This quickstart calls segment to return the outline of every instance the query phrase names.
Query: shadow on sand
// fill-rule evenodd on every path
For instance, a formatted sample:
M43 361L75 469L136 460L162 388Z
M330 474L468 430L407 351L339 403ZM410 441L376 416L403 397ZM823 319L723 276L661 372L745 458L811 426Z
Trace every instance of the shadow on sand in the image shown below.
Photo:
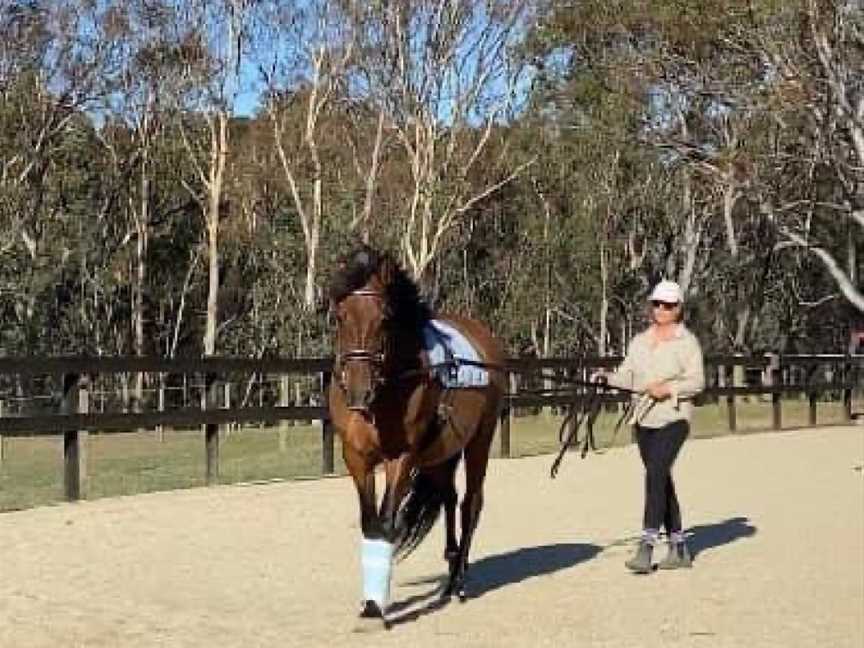
M564 570L591 559L601 551L602 547L593 544L563 543L524 548L502 554L486 557L470 564L467 579L468 598L475 598L505 586L515 584L531 578ZM396 625L416 620L445 606L450 600L440 598L448 577L444 574L403 583L409 585L435 584L432 589L393 603L388 611L390 625Z
M740 516L720 522L695 526L688 529L688 545L694 559L701 553L733 542L742 539L754 536L757 532L757 528L751 524L749 518Z
M472 564L468 576L469 596L474 598L508 585L517 583L533 577L549 574L569 568L593 558L601 551L602 547L593 544L566 543L519 549L508 553L486 557Z
M467 581L468 598L477 598L489 592L536 577L568 569L593 558L604 549L600 545L580 543L563 543L525 548L483 558L470 565ZM408 586L433 585L430 589L395 602L388 609L389 624L396 625L414 621L446 606L451 600L440 597L447 580L446 573L403 583ZM688 529L688 545L694 559L703 552L756 535L757 529L747 517L739 516L719 522L694 526Z

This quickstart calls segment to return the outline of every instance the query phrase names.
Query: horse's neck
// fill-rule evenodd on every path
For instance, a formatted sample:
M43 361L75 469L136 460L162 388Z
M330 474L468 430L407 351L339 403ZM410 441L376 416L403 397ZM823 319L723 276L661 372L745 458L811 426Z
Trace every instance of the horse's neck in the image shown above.
M422 330L415 326L411 326L399 330L395 336L393 341L394 371L396 373L417 368L422 365L423 359L423 339Z

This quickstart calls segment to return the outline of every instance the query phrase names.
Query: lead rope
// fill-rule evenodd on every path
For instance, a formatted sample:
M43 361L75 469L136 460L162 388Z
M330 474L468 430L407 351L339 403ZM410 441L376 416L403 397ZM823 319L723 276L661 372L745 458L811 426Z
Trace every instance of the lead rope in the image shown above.
M585 458L589 450L601 455L614 445L619 431L624 423L631 415L634 406L632 398L626 405L616 424L609 444L602 451L597 448L594 430L594 423L599 414L600 404L600 393L598 384L590 384L584 391L588 394L587 398L580 398L583 392L575 392L574 404L563 420L559 429L560 448L550 470L550 478L555 479L561 464L565 455L570 448L579 445L579 429L584 423L586 430L581 450L581 458Z
M579 444L578 436L579 428L585 423L586 431L580 456L584 459L589 450L601 455L614 445L623 423L629 418L634 410L634 401L630 398L616 424L609 444L602 450L597 448L593 425L599 413L600 401L599 389L611 389L634 396L638 393L630 389L599 383L567 379L561 382L584 388L584 391L574 390L574 403L561 423L558 434L560 447L549 474L552 479L556 477L564 456L569 448ZM398 377L404 377L422 374L433 374L438 368L462 365L478 367L493 371L509 371L509 366L453 357L443 362L417 369L402 372ZM438 413L439 417L445 424L449 423L460 435L465 435L465 428L455 419L452 406L442 402ZM442 401L449 390L446 386L442 395ZM580 398L584 393L590 394L588 398Z

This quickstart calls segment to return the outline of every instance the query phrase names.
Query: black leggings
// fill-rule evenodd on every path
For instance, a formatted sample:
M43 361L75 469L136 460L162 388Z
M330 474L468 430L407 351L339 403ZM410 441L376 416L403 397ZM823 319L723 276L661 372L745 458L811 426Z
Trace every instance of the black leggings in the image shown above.
M680 509L671 473L672 467L680 449L689 433L689 422L680 419L661 428L650 428L636 425L636 437L641 457L646 470L645 485L645 503L643 523L643 529L659 530L662 524L668 533L681 532L682 526Z

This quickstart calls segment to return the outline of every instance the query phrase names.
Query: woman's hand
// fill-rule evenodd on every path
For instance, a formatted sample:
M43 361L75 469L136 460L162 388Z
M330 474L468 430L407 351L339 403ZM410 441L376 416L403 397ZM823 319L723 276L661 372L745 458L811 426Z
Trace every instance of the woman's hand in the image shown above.
M656 400L661 401L671 397L671 389L666 381L657 381L648 385L646 389L646 393Z

